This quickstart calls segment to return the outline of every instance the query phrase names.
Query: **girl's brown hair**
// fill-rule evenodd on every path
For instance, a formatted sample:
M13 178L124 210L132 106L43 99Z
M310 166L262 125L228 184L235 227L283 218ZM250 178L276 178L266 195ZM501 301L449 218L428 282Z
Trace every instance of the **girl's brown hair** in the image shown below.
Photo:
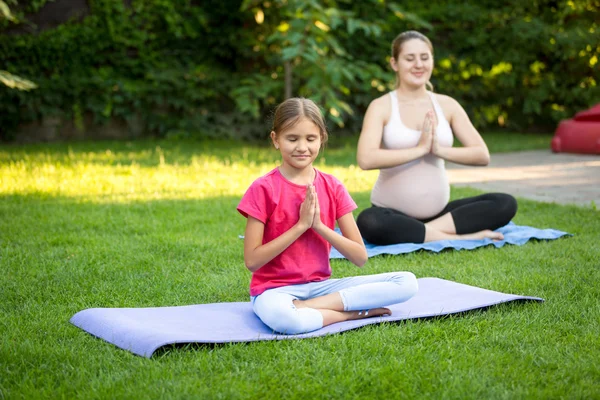
M312 100L305 98L296 97L287 99L278 106L274 114L272 130L276 135L293 126L303 117L307 118L315 124L320 129L321 147L328 141L328 134L322 114L318 106Z
M393 59L397 61L400 54L402 50L402 45L406 42L413 39L419 39L427 44L433 57L434 52L432 43L425 35L417 31L412 30L400 33L394 40L391 47L392 51L392 55ZM433 85L428 81L426 85L430 91L433 91ZM400 82L396 79L396 88L400 87Z

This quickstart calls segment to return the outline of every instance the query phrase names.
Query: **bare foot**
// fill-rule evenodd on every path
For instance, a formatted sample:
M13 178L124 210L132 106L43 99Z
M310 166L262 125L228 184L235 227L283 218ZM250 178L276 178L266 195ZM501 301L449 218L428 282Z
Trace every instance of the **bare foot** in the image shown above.
M369 310L359 311L343 311L344 305L338 292L306 300L301 300L297 299L292 301L296 308L311 308L315 309L321 313L323 317L323 327L334 323L351 320L355 320L392 314L391 310L387 308L374 308Z
M348 312L348 320L354 320L367 318L380 316L385 315L391 315L392 313L390 309L386 308L375 308L370 310L360 311L356 311Z
M381 316L386 314L391 315L391 310L384 308L375 308L370 310L360 311L336 311L329 309L321 309L317 310L323 315L323 327L334 323L351 320L355 320Z
M504 238L503 234L502 233L489 230L484 230L470 234L460 235L462 239L477 239L479 240L488 238L494 240L503 240Z

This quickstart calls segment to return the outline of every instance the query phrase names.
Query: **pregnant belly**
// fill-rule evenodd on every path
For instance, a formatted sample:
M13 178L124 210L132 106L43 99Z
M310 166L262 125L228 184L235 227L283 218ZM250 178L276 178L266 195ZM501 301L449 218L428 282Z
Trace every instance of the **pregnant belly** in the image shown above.
M381 170L371 195L371 202L376 206L392 208L418 219L427 219L440 213L448 203L450 191L448 179L443 165L437 165L421 161L419 163Z

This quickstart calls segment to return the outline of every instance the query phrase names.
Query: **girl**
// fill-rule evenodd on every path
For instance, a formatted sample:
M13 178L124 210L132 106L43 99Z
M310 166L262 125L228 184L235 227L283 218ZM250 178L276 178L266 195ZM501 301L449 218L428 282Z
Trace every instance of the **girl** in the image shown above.
M406 301L417 292L417 280L411 272L399 272L339 279L330 279L329 253L332 245L349 260L360 267L368 260L366 250L352 214L356 205L344 187L337 179L314 168L313 163L328 136L320 110L312 100L301 98L291 98L282 103L275 112L272 131L270 135L274 147L280 151L282 158L281 165L253 182L238 205L238 211L247 218L244 243L244 258L246 266L252 273L250 293L254 311L259 318L274 331L285 334L296 334L313 331L336 322L392 314L385 306ZM337 221L342 236L333 230Z
M397 85L395 90L371 102L365 115L357 152L357 161L362 170L379 169L380 173L371 194L372 207L365 210L358 216L357 223L363 237L369 242L380 245L411 242L418 243L447 239L503 239L503 235L494 230L507 224L516 215L517 203L511 195L500 193L491 193L449 202L450 188L446 173L444 160L467 165L488 165L490 156L485 143L458 102L450 97L433 93L427 90L433 67L433 47L428 38L416 31L408 31L399 35L392 44L391 68L396 72ZM453 136L457 137L463 147L452 148Z

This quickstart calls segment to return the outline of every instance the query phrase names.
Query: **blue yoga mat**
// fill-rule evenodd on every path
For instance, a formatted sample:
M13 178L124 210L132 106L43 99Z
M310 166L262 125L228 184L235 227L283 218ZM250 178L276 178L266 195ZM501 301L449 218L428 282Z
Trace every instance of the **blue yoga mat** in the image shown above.
M249 342L271 340L301 339L334 334L371 324L441 316L490 307L502 303L516 301L544 301L541 298L508 294L480 288L437 278L420 278L419 283L419 291L415 296L406 302L390 306L392 316L376 317L333 324L309 333L294 335L275 334L255 315L249 302L233 302L170 307L140 308L93 308L80 311L71 318L71 323L93 335L126 350L138 355L150 358L157 349L165 345L192 343L208 343Z
M426 250L435 252L439 252L445 249L464 250L470 250L484 246L492 245L498 248L507 244L522 245L531 239L537 239L550 240L559 238L563 236L572 236L569 233L553 229L539 229L527 226L520 226L511 222L507 225L496 230L504 234L504 240L498 241L494 241L490 239L474 240L444 240L417 244L413 243L407 243L383 246L379 246L366 242L365 243L369 257L385 254L394 255L408 253L420 250ZM346 258L334 248L332 248L330 254L330 259Z

